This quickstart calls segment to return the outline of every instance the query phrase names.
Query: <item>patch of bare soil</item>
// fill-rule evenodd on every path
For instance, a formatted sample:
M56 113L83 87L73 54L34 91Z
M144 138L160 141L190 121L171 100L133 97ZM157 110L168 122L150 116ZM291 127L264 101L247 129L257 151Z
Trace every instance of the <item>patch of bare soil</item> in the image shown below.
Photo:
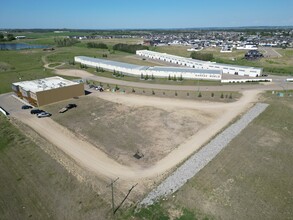
M211 122L214 116L194 109L176 109L170 108L169 110L146 106L132 107L112 102L95 97L84 97L74 102L79 106L63 114L53 114L53 119L60 123L105 152L113 158L123 164L137 165L145 167L150 166L164 157L187 139L197 132L204 126ZM59 105L51 105L46 108L49 112L56 113L60 107ZM144 156L139 160L132 156L137 152Z

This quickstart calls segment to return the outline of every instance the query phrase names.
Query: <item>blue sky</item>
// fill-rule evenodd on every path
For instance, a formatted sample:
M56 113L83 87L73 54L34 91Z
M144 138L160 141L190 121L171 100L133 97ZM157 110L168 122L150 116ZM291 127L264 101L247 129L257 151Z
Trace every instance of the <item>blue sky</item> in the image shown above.
M293 25L293 0L220 0L146 0L142 1L136 0L52 0L45 1L29 0L0 0L1 5L0 10L0 28L65 28L88 29L122 29L133 28L137 29L142 28L177 28L200 27L225 27L248 26L279 26Z

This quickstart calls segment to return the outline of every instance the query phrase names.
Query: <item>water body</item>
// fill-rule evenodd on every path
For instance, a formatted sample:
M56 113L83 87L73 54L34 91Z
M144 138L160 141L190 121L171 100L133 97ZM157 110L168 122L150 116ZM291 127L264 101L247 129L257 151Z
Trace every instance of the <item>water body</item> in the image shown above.
M48 46L42 45L36 45L21 43L0 43L0 50L14 50L31 49L41 49L48 48Z

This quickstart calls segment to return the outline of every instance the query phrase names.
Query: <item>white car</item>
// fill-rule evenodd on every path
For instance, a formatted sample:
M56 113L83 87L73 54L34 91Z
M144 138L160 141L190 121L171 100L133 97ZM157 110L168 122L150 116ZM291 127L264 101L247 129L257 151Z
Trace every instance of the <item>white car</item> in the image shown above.
M51 116L51 114L47 112L43 112L38 114L37 115L38 118L49 117Z

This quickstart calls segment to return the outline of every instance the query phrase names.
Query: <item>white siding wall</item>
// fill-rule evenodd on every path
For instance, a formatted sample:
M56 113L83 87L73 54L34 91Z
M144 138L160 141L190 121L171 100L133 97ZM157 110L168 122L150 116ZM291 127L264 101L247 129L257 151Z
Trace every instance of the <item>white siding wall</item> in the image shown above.
M145 50L140 50L135 52L137 55L153 59L160 60L188 67L200 69L219 69L223 70L223 73L235 75L233 74L237 73L241 76L247 76L254 77L261 76L262 74L262 70L261 68L257 68L233 66L220 64L209 62L200 61L192 60L189 58L180 57L163 53L161 53Z

